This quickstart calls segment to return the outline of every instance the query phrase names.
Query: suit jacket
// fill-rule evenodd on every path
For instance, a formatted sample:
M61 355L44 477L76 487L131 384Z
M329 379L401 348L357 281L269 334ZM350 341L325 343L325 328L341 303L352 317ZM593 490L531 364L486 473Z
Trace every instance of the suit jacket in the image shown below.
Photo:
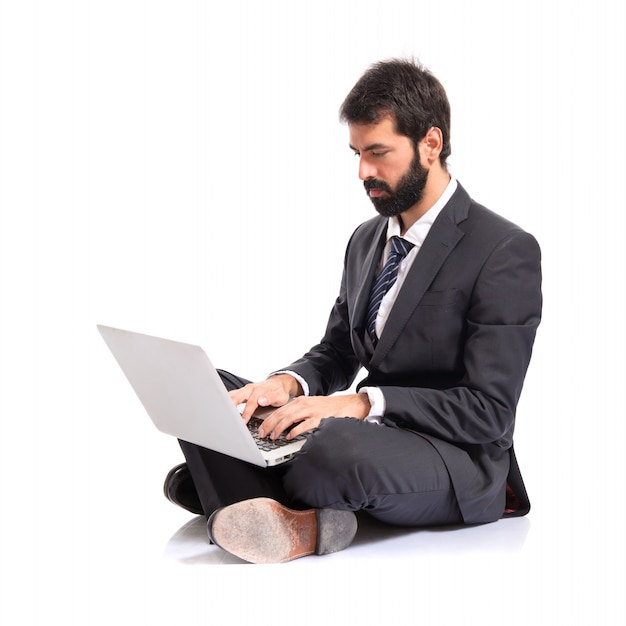
M323 340L300 359L286 368L299 374L308 382L311 395L326 395L349 387L363 366L369 374L358 384L380 387L386 400L385 425L414 431L427 438L441 455L449 472L465 523L490 522L504 515L507 483L517 498L515 514L525 514L530 507L513 450L515 415L542 308L540 250L535 239L520 228L473 201L460 184L432 226L402 286L376 348L371 353L364 342L365 320L370 291L386 239L387 219L378 216L358 226L347 246L340 292L332 310Z

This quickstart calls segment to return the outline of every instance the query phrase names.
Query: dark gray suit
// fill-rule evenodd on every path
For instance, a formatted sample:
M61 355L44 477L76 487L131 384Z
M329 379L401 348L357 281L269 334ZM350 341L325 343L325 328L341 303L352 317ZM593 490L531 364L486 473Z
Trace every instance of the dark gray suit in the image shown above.
M503 516L507 481L517 496L514 514L524 514L530 508L512 448L515 413L542 311L540 253L536 240L517 226L472 201L461 185L436 219L403 284L375 350L369 351L364 341L365 319L370 291L385 242L387 220L379 216L359 226L348 243L340 292L333 308L323 340L299 360L283 369L296 372L309 383L311 395L326 395L350 387L362 366L368 371L367 378L358 385L378 386L386 397L385 428L351 420L325 420L301 459L295 459L283 479L290 497L308 504L322 497L315 488L303 493L296 485L334 480L332 473L323 478L331 457L314 452L322 445L350 448L354 466L376 453L376 445L394 447L381 462L389 466L385 478L372 487L359 486L360 491L395 492L393 504L380 518L399 523L422 518L404 517L397 505L401 494L415 487L403 484L404 473L409 483L415 474L439 463L435 477L429 477L424 491L435 493L448 489L455 504L406 500L406 507L447 508L446 513L423 518L428 523L462 521L469 523L490 522ZM347 508L386 509L388 504L365 494L348 498ZM332 466L336 483L350 482L349 472ZM418 455L426 465L413 464ZM377 472L375 464L362 472ZM342 496L324 494L325 498L337 499Z

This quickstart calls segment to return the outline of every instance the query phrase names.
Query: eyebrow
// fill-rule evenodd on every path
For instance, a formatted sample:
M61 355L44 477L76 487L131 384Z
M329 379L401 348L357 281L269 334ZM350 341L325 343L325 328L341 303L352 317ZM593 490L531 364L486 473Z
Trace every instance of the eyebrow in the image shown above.
M389 149L389 146L386 145L382 143L375 143L369 145L365 147L363 151L365 152L374 150ZM349 146L351 150L356 151L354 152L359 152L359 150L350 144Z

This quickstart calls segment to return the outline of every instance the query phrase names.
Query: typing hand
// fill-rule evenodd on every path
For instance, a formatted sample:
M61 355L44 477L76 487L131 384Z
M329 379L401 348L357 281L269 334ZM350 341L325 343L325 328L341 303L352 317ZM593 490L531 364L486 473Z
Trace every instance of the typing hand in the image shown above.
M302 394L302 389L299 383L291 376L287 374L278 374L258 383L251 383L237 390L230 391L229 394L235 405L240 405L245 404L242 413L242 419L247 423L254 412L260 407L281 407L289 402L293 396Z
M288 430L287 439L291 439L303 433L318 427L324 418L333 417L354 417L363 420L370 412L370 404L367 394L349 394L334 396L315 396L309 397L301 396L282 406L265 419L259 430L259 436L277 439L284 431Z

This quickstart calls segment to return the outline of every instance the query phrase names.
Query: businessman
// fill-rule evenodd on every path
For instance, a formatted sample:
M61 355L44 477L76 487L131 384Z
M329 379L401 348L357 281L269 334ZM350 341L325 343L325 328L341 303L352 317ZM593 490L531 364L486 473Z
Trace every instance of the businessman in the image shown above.
M164 486L166 497L190 511L208 516L209 537L220 547L250 562L280 562L311 554L323 554L347 547L356 533L355 511L363 511L385 523L410 527L491 522L508 515L525 515L530 507L513 448L516 408L529 362L542 307L540 253L536 240L517 226L475 202L449 172L446 162L450 152L450 107L443 86L426 68L411 60L390 60L371 66L357 82L341 106L340 117L348 125L350 149L358 156L359 176L378 215L357 227L347 245L341 286L322 339L302 357L255 384L223 371L221 375L235 405L245 404L241 417L247 422L258 407L277 407L260 429L261 436L274 439L286 432L289 439L307 431L308 442L292 460L274 468L259 468L186 442L180 443L187 462L170 471ZM362 367L368 372L352 394L332 395L351 386Z

